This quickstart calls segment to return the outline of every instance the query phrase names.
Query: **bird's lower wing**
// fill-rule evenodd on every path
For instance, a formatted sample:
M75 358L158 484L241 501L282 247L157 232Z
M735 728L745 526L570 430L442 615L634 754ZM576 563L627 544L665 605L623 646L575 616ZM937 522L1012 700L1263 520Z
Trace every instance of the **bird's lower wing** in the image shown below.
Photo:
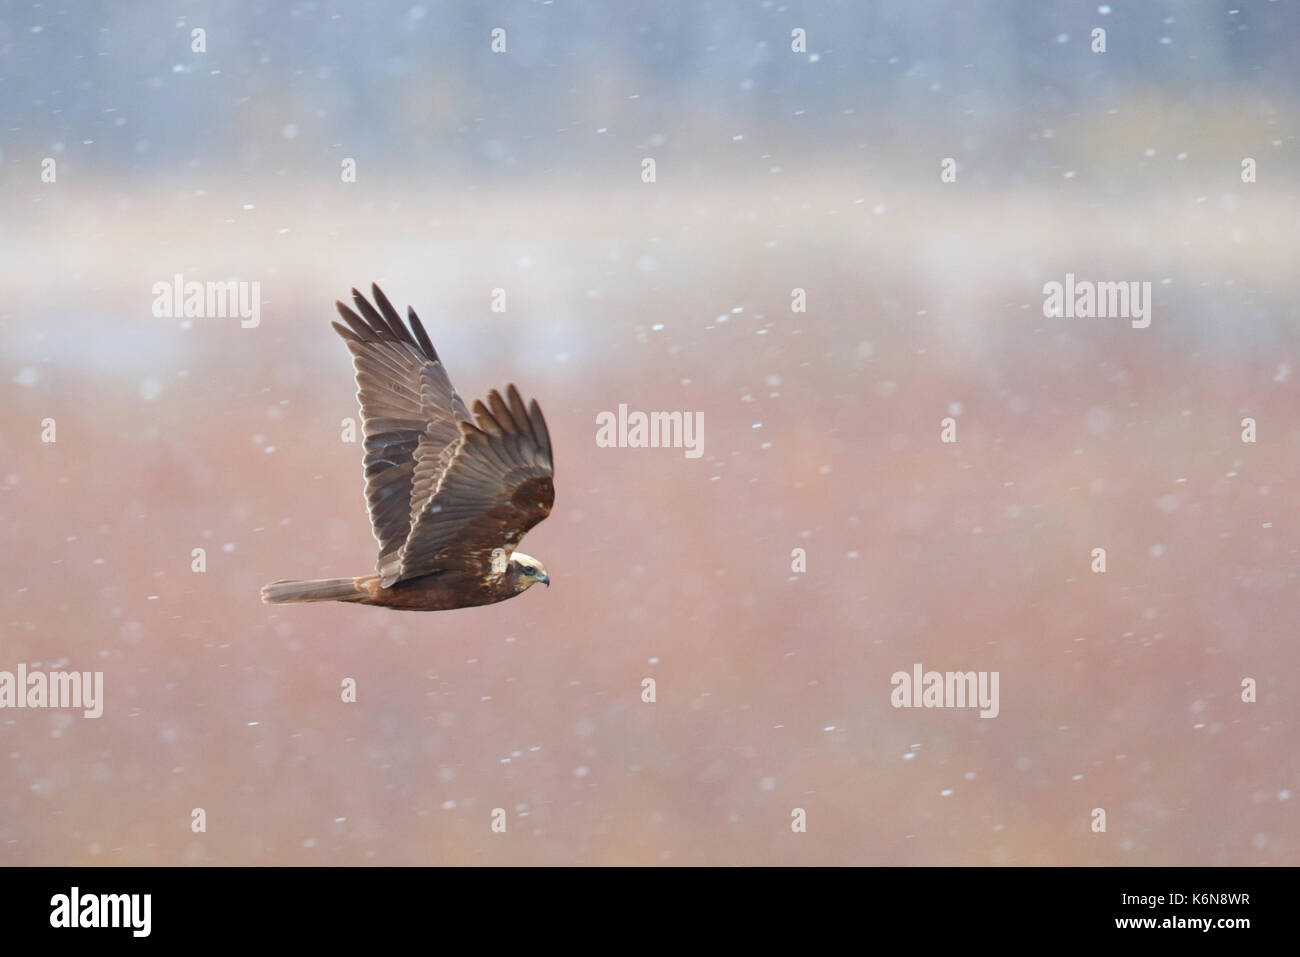
M549 432L536 400L526 407L514 385L510 385L504 398L494 389L487 405L478 400L473 408L478 424L460 423L461 442L425 504L413 508L414 521L410 536L402 551L397 575L383 574L385 584L442 570L459 570L483 576L500 572L525 533L549 514L554 501L553 462Z

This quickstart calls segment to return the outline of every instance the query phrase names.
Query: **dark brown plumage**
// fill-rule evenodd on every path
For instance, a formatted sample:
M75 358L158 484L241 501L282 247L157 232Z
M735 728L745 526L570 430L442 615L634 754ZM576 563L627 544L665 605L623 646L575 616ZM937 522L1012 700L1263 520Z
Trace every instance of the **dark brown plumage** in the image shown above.
M373 530L379 546L376 575L314 581L280 581L262 588L263 602L278 603L337 600L408 610L441 610L487 604L510 598L539 581L550 584L541 562L514 550L526 532L549 514L554 500L552 450L545 420L535 399L526 406L513 383L473 404L473 418L453 386L417 315L408 308L409 329L377 285L372 285L374 305L353 288L355 310L340 302L336 304L344 323L332 323L353 354L364 435L366 494Z

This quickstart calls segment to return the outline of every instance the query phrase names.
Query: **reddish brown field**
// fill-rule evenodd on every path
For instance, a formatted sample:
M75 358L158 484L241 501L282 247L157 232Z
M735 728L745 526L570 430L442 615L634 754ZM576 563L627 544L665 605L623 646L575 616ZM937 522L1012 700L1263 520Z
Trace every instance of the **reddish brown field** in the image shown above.
M374 186L335 197L269 183L196 195L181 182L119 196L111 182L25 189L2 248L15 278L0 309L4 368L0 439L0 666L104 671L104 717L36 710L0 711L0 864L1295 864L1300 857L1297 737L1300 469L1294 195L1235 183L1230 170L1213 193L1175 179L1124 203L1096 204L1082 191L904 189L842 170L791 170L781 181L691 175L687 184L411 194ZM341 605L262 606L265 581L368 573L375 553L362 498L360 446L340 441L342 419L357 416L348 355L329 327L333 300L373 280L418 312L467 400L512 380L542 403L556 447L556 508L522 545L546 564L553 584L492 607L423 615ZM1065 276L1153 282L1153 322L1043 318L1042 284ZM175 275L261 282L261 321L155 319L150 287ZM890 675L925 668L1000 672L1000 715L890 707ZM618 408L704 412L704 451L598 448L595 416ZM940 443L940 420L952 415L958 442ZM791 809L807 810L807 834L791 833ZM487 308L494 287L509 293L504 315ZM1258 421L1258 443L1241 442L1242 418ZM1093 548L1107 549L1107 573L1089 571ZM791 313L792 288L807 290L807 313ZM507 810L507 833L490 831L492 808ZM1107 833L1090 831L1092 809L1106 809ZM1242 679L1258 683L1258 702L1241 702ZM791 572L792 549L806 549L807 572ZM191 832L191 809L202 807L208 831ZM56 420L57 442L41 443L44 418ZM657 681L657 702L640 700L645 677ZM190 570L194 548L206 549L206 573ZM356 679L357 703L340 700L345 678Z

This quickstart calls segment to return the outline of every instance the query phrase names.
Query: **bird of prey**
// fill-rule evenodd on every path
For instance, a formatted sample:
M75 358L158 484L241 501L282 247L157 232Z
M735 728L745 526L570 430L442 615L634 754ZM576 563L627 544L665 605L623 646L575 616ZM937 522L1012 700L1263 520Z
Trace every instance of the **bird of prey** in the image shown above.
M377 285L371 285L374 306L356 289L351 290L356 311L341 302L335 304L345 324L331 323L353 354L364 435L366 494L373 533L379 544L377 574L352 578L274 582L261 590L266 603L341 601L406 610L443 610L490 604L513 597L537 582L551 583L540 561L514 550L526 532L549 515L554 500L552 448L546 423L535 399L526 406L513 383L473 404L473 418L456 392L415 311L408 308L409 329Z

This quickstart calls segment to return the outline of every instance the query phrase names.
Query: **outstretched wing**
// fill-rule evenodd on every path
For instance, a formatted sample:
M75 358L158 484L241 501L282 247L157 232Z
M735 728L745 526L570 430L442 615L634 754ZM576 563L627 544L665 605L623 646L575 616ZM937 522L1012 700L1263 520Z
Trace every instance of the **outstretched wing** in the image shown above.
M397 574L401 553L413 527L412 506L422 487L436 485L434 471L447 466L461 440L461 422L471 422L467 407L455 391L415 311L408 309L409 330L377 285L371 287L377 310L354 288L352 296L357 312L340 302L335 304L346 326L335 321L332 326L344 338L354 358L364 436L366 495L373 532L379 544L378 571L384 577Z
M504 399L496 389L489 394L488 405L476 400L473 410L478 423L463 422L458 426L463 439L428 500L416 510L413 502L414 526L401 556L400 573L390 581L386 575L383 584L441 571L461 571L480 578L493 573L493 551L507 560L526 532L549 514L554 500L552 450L546 422L535 399L526 408L515 385L510 384Z

